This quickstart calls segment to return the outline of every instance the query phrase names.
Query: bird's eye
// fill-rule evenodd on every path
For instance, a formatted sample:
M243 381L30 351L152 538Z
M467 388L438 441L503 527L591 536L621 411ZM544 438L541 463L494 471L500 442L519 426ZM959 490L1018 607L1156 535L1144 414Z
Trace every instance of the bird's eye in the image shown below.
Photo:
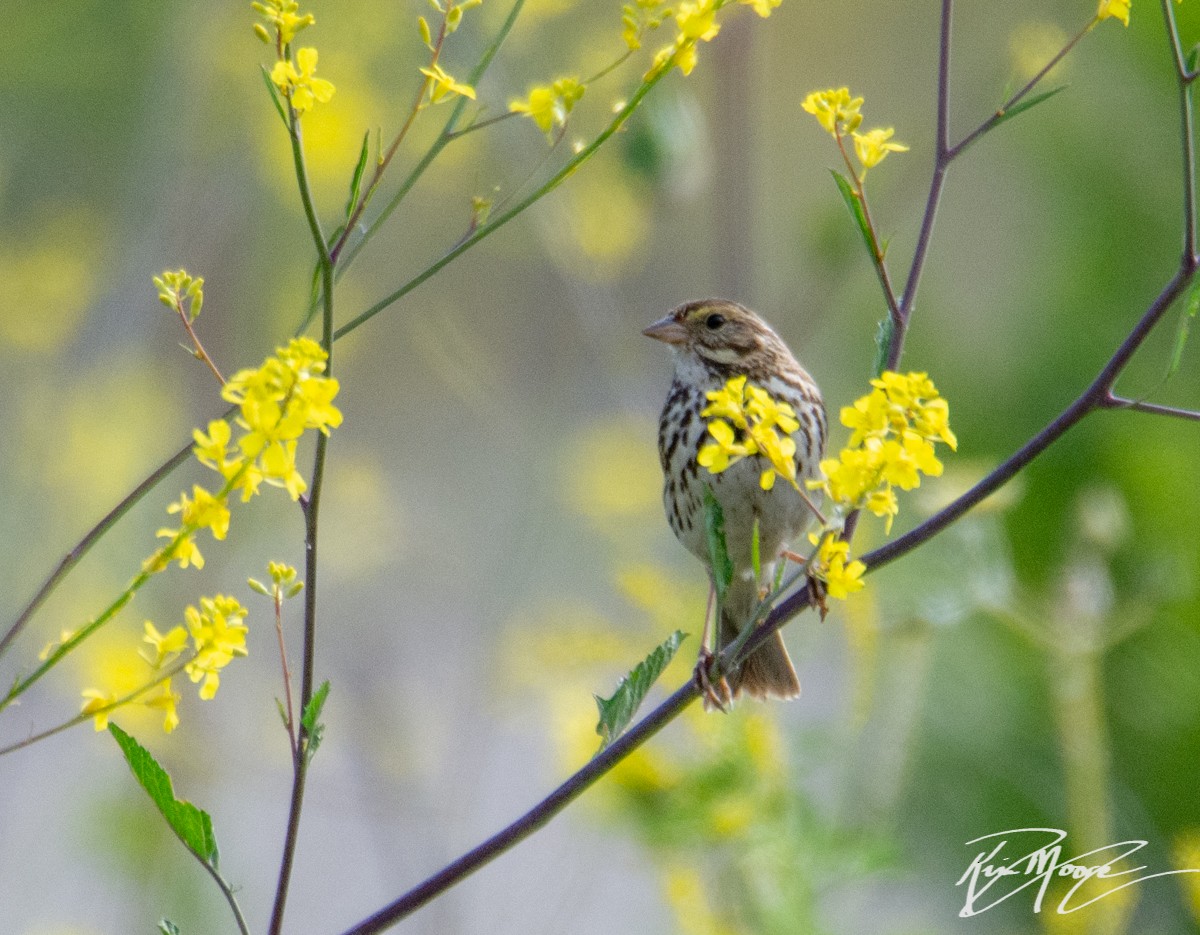
M715 331L724 325L726 321L725 317L718 313L713 313L708 316L705 321L705 324L708 329Z

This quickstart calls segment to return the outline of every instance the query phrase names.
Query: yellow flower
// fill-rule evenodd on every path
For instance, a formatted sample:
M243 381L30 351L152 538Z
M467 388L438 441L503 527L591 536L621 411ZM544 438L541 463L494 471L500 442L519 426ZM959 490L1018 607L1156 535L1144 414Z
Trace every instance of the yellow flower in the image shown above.
M201 463L221 472L227 463L228 447L231 437L231 428L228 422L223 419L209 421L207 435L199 429L193 430L194 446L192 451Z
M739 3L752 6L755 11L759 16L764 18L769 17L772 10L780 6L782 0L738 0Z
M1096 15L1097 22L1110 18L1117 18L1127 27L1129 23L1131 0L1100 0Z
M697 462L712 473L721 473L734 463L757 452L753 442L748 440L744 442L737 441L734 429L724 420L715 420L709 423L708 430L714 442L701 447L697 455Z
M275 28L282 43L286 46L292 42L297 32L316 22L312 14L298 14L298 0L266 0L266 2L254 2L250 5Z
M514 100L509 103L509 111L527 114L544 133L550 134L555 126L565 126L568 116L584 93L587 87L574 78L564 78L556 81L550 86L535 87L526 100Z
M168 513L180 513L182 523L195 529L209 528L214 538L222 541L227 535L230 519L230 512L223 498L215 497L200 485L193 485L194 500L190 500L186 493L181 494L180 500L168 507Z
M815 575L825 582L830 597L844 600L851 594L860 590L866 585L861 578L867 567L859 560L848 561L849 544L837 538L832 532L828 532L821 538L815 562ZM810 536L810 541L816 541L815 536Z
M721 389L705 393L710 405L701 411L701 416L707 418L719 418L728 420L743 428L747 425L744 409L745 386L748 380L745 375L731 378Z
M84 701L80 713L93 716L95 731L100 732L107 728L110 714L117 700L116 694L109 692L105 692L95 689L83 689L82 694Z
M181 696L173 692L169 678L160 687L158 692L144 696L139 700L141 704L149 708L158 708L164 712L163 728L165 733L170 733L180 724L176 706Z
M200 598L201 610L189 605L185 610L186 624L195 646L196 656L185 667L185 671L193 683L203 681L200 691L201 700L210 700L216 693L220 684L219 671L236 657L248 655L245 640L248 629L242 622L248 612L235 598L217 595L212 598Z
M289 100L293 109L299 114L307 112L318 102L327 104L335 92L335 86L327 80L314 77L319 54L315 48L302 48L296 54L296 65L288 60L282 60L276 63L271 73L271 80Z
M198 457L210 466L216 465L228 481L238 477L236 485L243 490L243 500L247 500L256 493L261 482L285 488L296 500L307 486L295 464L297 440L307 429L316 429L325 434L342 423L342 414L332 403L340 388L337 379L323 376L327 355L318 343L308 338L296 338L256 370L243 370L231 377L221 392L225 400L239 405L238 425L246 432L238 441L241 457L225 458L226 432L213 423L209 425L210 435L196 434Z
M795 442L790 436L777 434L773 428L767 428L761 423L750 428L750 436L760 453L767 459L771 466L763 471L760 480L760 485L763 490L773 489L776 473L782 474L790 483L795 484L796 472L795 456L796 446Z
M473 87L457 81L442 68L439 63L433 62L430 67L422 67L419 71L432 81L429 92L431 103L436 104L454 95L464 96L472 100L476 99L476 93Z
M859 160L865 169L872 168L882 161L890 152L905 152L909 150L909 146L890 140L894 133L894 128L876 128L864 134L853 132L853 137L856 153Z
M710 41L718 34L720 26L715 20L716 12L715 0L693 0L681 3L675 17L681 39Z
M945 399L937 398L923 404L919 409L914 412L912 422L913 429L922 436L931 440L938 439L944 442L953 450L957 450L957 438L948 425L948 404Z
M795 411L788 403L776 400L766 390L750 384L745 390L746 401L745 409L748 420L767 428L777 428L789 435L797 430L799 426Z
M204 567L205 561L194 539L194 533L188 533L177 540L163 547L143 562L143 570L157 573L167 568L171 561L177 561L181 570L193 566L199 570ZM163 528L156 531L156 537L174 540L181 534L181 529Z
M187 645L188 634L184 627L178 625L170 630L165 634L160 633L151 621L144 621L144 634L143 641L150 644L153 649L152 653L141 652L142 657L154 668L160 668L164 663L177 656Z
M802 103L802 109L815 116L823 128L835 138L846 133L855 131L861 123L862 117L859 111L863 102L863 97L851 98L848 88L843 88L810 93Z
M864 506L875 515L881 517L886 517L885 528L885 533L890 534L894 518L898 515L899 505L894 489L889 486L871 492L867 497Z
M787 403L774 399L765 389L747 383L747 377L743 375L729 379L720 389L706 393L709 403L701 412L701 416L709 420L709 432L715 441L702 447L697 456L698 463L713 473L719 473L746 456L761 454L770 465L761 472L760 485L764 490L772 490L777 474L781 474L796 487L795 441L789 436L800 428L795 412Z

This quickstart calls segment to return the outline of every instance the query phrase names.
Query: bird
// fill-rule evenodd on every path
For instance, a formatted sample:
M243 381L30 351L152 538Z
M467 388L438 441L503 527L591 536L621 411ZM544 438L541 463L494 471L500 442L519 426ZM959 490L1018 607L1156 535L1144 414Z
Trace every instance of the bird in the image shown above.
M712 441L703 411L710 402L708 394L719 391L732 379L740 377L793 408L798 426L792 434L798 485L817 476L826 440L827 420L820 389L773 328L756 313L732 300L714 298L684 303L643 330L643 334L669 345L674 357L674 375L659 421L658 448L664 477L663 500L667 521L678 540L704 563L712 576L704 503L704 487L708 484L723 513L727 551L734 569L717 624L718 651L755 622L754 613L766 585L773 580L776 563L809 526L816 512L812 502L787 483L775 484L767 491L759 481L769 464L758 454L737 461L720 473L711 473L696 461L701 447ZM708 620L696 671L706 706L724 709L726 703L743 693L757 699L798 697L800 682L778 630L745 660L739 671L728 672L713 687L706 675L714 657L707 644ZM755 573L752 545L756 520L759 531L760 578Z

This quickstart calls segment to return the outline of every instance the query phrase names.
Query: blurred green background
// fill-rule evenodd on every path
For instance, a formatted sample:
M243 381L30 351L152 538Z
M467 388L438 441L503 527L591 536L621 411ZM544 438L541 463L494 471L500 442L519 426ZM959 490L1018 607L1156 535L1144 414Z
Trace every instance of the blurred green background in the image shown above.
M342 930L524 811L595 750L593 700L675 627L698 633L705 595L703 570L672 538L660 513L655 428L671 365L638 331L680 301L720 294L751 304L775 324L821 384L832 413L864 391L884 305L829 173L837 151L799 103L810 90L849 84L867 117L913 148L870 172L869 193L899 281L912 253L930 169L937 26L934 5L786 1L768 21L732 8L692 77L669 76L621 134L563 188L336 347L345 423L334 436L323 516L318 676L332 680L325 740L312 771L288 916L292 932ZM784 631L805 688L799 702L684 716L551 826L404 924L407 932L733 933L1195 932L1200 909L1196 875L1165 876L1103 900L1092 914L1035 913L1028 890L974 919L959 919L970 839L1011 828L1067 829L1072 852L1142 838L1147 872L1200 867L1200 600L1197 592L1200 432L1190 423L1111 411L1090 417L997 497L819 622L807 614ZM312 259L283 134L257 72L270 54L253 36L248 3L7 3L0 58L0 623L6 627L60 557L121 496L223 409L207 372L179 349L180 327L156 301L150 276L183 266L208 282L199 333L225 372L257 363L298 324L306 304ZM1177 100L1158 6L1138 0L1130 28L1104 22L1050 79L1068 90L977 144L951 173L903 364L930 372L949 401L960 446L946 473L903 503L899 533L1007 455L1075 398L1177 266L1182 212ZM77 712L80 690L129 658L147 617L165 631L200 594L234 593L251 608L250 658L229 668L212 703L186 690L180 729L165 737L154 714L118 714L174 775L177 792L213 813L223 864L256 931L266 927L283 833L291 771L273 700L281 691L268 604L244 586L272 558L302 565L302 517L281 495L235 510L229 542L206 548L207 567L159 576L124 614L2 719L0 741L11 742ZM191 933L233 930L219 895L154 814L110 739L85 725L0 761L0 931L34 935L146 932L165 914ZM409 105L423 55L414 24L425 3L313 0L318 25L304 34L338 95L305 121L317 199L326 220L338 215L363 131L394 132ZM472 199L525 193L563 157L523 118L456 141L338 287L339 321L359 313L447 250L467 228ZM1095 12L1089 2L961 4L955 22L951 136L968 132ZM478 93L491 112L560 74L590 74L621 52L619 3L532 0ZM149 553L166 504L207 472L189 463L146 499L62 586L0 667L4 681L29 668L41 646L103 608ZM1120 382L1126 396L1200 406L1200 349L1187 345L1179 374L1164 384L1178 314L1173 313ZM562 148L597 131L647 67L643 57L588 90ZM451 40L446 67L465 74L508 9L488 0ZM445 119L441 110L423 116L395 171L404 174ZM673 688L688 676L694 638L664 679ZM1200 38L1200 13L1183 4L1185 42ZM862 551L883 539L873 519L854 542Z

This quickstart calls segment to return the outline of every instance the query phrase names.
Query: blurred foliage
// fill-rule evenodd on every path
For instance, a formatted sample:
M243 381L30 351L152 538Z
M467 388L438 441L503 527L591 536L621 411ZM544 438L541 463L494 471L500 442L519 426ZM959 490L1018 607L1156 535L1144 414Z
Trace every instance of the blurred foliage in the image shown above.
M913 149L871 180L894 271L906 269L928 180L936 28L931 7L786 1L769 21L733 16L689 80L672 76L610 149L552 198L337 347L347 420L331 458L320 673L334 683L299 852L295 913L311 931L337 931L520 812L595 751L593 699L674 628L698 633L705 602L703 570L672 540L660 513L653 429L669 366L638 330L682 300L731 292L773 320L823 386L831 411L863 392L883 303L827 171L827 142L798 109L807 90L847 82L887 115ZM826 625L804 617L786 629L805 689L798 703L686 716L630 758L564 819L566 838L540 837L408 923L413 932L519 931L733 933L957 932L968 839L1010 827L1064 827L1076 843L1145 839L1148 869L1198 868L1200 711L1200 503L1195 495L1200 435L1191 424L1117 411L1096 414L1032 464L1016 486L907 559L882 571ZM0 49L0 408L0 620L7 623L64 551L120 496L223 407L155 299L149 276L182 265L207 278L201 337L227 371L259 359L302 319L312 270L277 121L263 93L246 6L68 1L8 6ZM1085 385L1170 274L1179 253L1180 208L1176 105L1157 6L1138 0L1130 27L1098 28L1051 78L1069 89L977 144L951 174L903 363L932 373L950 403L961 450L927 494L949 497L1040 429ZM222 907L157 825L136 833L146 809L117 752L87 727L5 761L0 789L0 928L17 932L143 930L162 914L194 933L225 924ZM194 705L177 734L146 743L211 813L250 918L264 919L278 855L270 834L287 781L287 749L274 710L278 663L268 618L251 618L251 657L215 706ZM339 211L362 136L408 107L421 48L411 23L425 5L322 0L321 72L337 79L338 95L307 127L319 208ZM545 138L524 120L454 142L397 219L339 286L340 313L354 315L453 243L470 219L472 196L505 198L546 173ZM958 4L952 110L955 137L987 115L1094 6ZM599 68L619 42L619 4L532 1L480 99L491 114L551 75ZM1197 932L1197 875L1185 873L1100 902L1094 917L1037 915L1021 896L969 922L973 931ZM198 578L152 586L120 623L132 635L146 616L173 621L199 591L233 590L267 560L298 552L300 517L261 504ZM24 658L92 613L142 559L170 494L159 491L56 594L23 641ZM1194 336L1165 384L1175 329L1167 322L1122 381L1123 394L1172 405L1200 405L1200 354ZM575 116L580 134L603 121L632 79L623 71L588 93ZM20 727L48 723L79 700L68 678L20 708ZM459 51L468 62L506 10L489 0ZM1177 6L1186 44L1200 38L1200 4ZM671 689L690 676L690 640L662 680ZM864 523L863 550L882 534Z

